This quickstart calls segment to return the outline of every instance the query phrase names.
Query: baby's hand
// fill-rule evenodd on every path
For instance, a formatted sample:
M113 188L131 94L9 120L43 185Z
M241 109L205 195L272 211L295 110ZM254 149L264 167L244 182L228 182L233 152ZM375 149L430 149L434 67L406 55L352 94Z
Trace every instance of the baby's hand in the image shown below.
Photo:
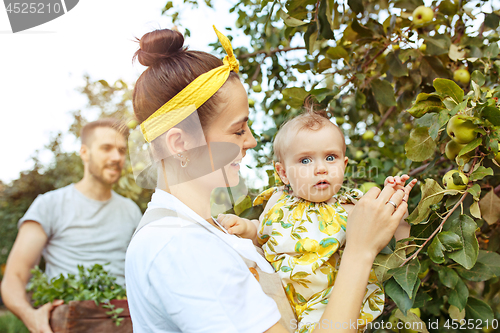
M229 234L239 235L240 236L244 236L251 231L251 221L232 214L218 214L217 221L227 230Z
M384 183L384 186L391 185L397 190L403 190L405 193L403 200L406 201L408 200L410 192L417 182L416 178L409 182L406 186L404 185L406 181L410 178L409 176L405 174L400 177L398 176L393 177L391 176L387 177Z

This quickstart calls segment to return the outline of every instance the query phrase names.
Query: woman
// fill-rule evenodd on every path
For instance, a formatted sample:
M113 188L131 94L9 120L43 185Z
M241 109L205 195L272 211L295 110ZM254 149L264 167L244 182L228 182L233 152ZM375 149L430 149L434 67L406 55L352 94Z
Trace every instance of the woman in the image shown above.
M226 233L210 216L210 194L215 187L234 186L238 183L239 164L247 150L257 145L247 125L249 113L247 95L237 75L238 64L225 37L217 33L228 54L223 62L208 53L185 50L181 33L165 29L154 31L143 36L136 55L140 63L149 67L138 80L134 92L134 111L146 140L151 143L151 152L158 172L156 190L148 207L148 211L129 247L126 258L126 280L129 305L135 332L288 332L283 324L279 323L280 315L275 302L266 295L241 258L254 260L263 271L270 269L256 252L251 242ZM315 332L328 331L356 332L356 322L374 258L392 237L407 207L403 199L404 192L386 186L382 191L373 188L359 202L348 217L346 247L329 304ZM153 212L165 212L152 219Z

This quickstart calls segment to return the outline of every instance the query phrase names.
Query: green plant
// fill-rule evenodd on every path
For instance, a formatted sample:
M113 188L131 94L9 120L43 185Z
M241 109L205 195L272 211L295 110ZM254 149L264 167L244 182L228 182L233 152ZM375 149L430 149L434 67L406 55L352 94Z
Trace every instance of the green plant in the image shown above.
M4 314L0 314L0 332L5 333L29 333L29 331L25 326L21 320L17 318L14 314L13 314L9 312Z
M109 302L114 299L122 299L126 297L126 290L115 282L116 278L112 276L106 271L102 265L97 264L86 269L80 265L77 267L79 272L78 276L69 273L67 277L63 275L52 278L49 283L47 276L37 267L31 271L33 276L28 285L27 291L33 292L32 297L35 306L40 306L58 299L64 300L65 303L73 300L77 301L94 300L96 305L102 304L103 307L109 309L107 313L115 322L117 327L123 319L117 316L125 309L116 307Z

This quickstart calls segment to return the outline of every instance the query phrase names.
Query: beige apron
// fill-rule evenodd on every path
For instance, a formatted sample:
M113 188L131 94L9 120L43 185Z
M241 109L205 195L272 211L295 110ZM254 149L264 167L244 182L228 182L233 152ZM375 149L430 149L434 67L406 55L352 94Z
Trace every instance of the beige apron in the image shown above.
M280 322L282 326L286 328L288 332L294 332L294 328L297 324L297 319L286 296L281 280L281 279L277 273L267 273L261 270L255 262L240 255L252 274L255 276L265 294L273 299L277 304L281 317ZM179 216L175 211L163 208L156 208L150 210L145 213L132 237L136 235L138 231L146 225L167 216L177 217ZM261 248L255 246L256 251L263 257L263 252ZM195 221L190 218L182 216L197 223L210 232L213 232L201 224Z

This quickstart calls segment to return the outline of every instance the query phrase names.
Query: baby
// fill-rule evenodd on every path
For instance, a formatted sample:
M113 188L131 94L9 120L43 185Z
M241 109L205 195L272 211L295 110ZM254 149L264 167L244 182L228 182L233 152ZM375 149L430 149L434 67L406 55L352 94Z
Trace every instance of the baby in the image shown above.
M285 123L277 134L273 146L276 158L275 169L285 186L267 190L256 198L254 205L268 201L259 220L250 220L227 214L218 215L218 221L232 234L253 240L254 244L262 246L265 256L280 276L289 301L298 319L298 332L310 332L319 321L325 309L334 284L341 258L341 248L345 242L347 217L357 200L363 195L360 190L344 190L340 192L348 159L345 155L346 149L345 139L340 129L324 116L309 110ZM372 270L360 313L364 326L382 313L385 298L381 286ZM417 180L411 181L405 188L404 183L410 178L406 175L400 177L387 177L385 184L405 191L405 201ZM403 219L395 234L398 240L409 236L409 226Z

